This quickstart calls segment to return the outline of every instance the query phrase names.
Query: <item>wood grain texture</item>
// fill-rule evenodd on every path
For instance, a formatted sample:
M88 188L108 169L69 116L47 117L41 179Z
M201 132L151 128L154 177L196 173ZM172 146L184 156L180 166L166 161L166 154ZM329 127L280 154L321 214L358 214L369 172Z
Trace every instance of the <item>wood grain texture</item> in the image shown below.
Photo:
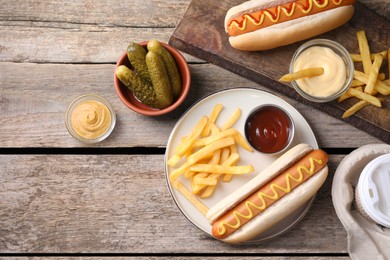
M190 64L193 85L187 99L179 109L168 115L156 118L139 115L126 107L116 95L113 84L114 65L108 64L85 65L19 63L0 63L0 70L4 73L0 82L1 91L0 96L1 103L0 108L0 147L92 147L165 147L172 128L185 110L189 108L194 102L211 93L225 89L239 87L249 87L268 91L280 96L278 93L228 71L209 64ZM92 145L80 143L71 137L65 126L65 114L67 107L73 99L85 93L97 93L108 99L112 104L117 115L117 123L113 133L109 138L101 143ZM339 120L317 112L297 101L281 96L298 110L306 118L313 130L321 147L357 147L364 143L379 143L379 140Z
M145 155L140 147L165 147L171 130L184 111L199 99L216 91L238 87L250 87L268 91L281 97L298 109L311 125L321 147L332 148L352 148L382 141L340 120L252 81L245 75L241 76L182 52L190 65L192 85L188 98L176 112L157 118L140 116L124 106L116 95L113 85L114 64L131 40L137 42L154 38L166 43L193 0L134 0L130 1L104 0L37 1L33 0L15 1L0 0L0 157L0 257L16 253L16 259L33 259L41 253L44 257L54 253L57 259L69 259L65 253L86 255L103 253L113 256L117 253L129 254L141 259L159 259L163 256L175 259L188 259L187 254L196 259L210 259L214 256L225 259L236 259L244 255L251 259L285 259L291 256L297 259L328 259L327 255L341 256L334 259L347 259L347 235L334 210L331 199L331 184L334 171L344 156L335 154L330 157L330 176L320 191L309 213L293 230L278 238L258 245L230 246L214 240L187 221L173 202L165 181L163 155ZM91 145L79 143L67 133L64 122L66 106L77 96L91 92L101 94L112 103L117 115L117 125L111 136L102 143ZM382 17L389 17L389 0L359 0ZM60 153L74 147L94 147L99 155L50 155L51 148ZM109 155L104 148L133 147L134 155ZM233 1L228 0L219 2L225 6ZM40 154L28 154L38 150L29 148L39 148ZM21 154L7 154L9 150L15 152Z
M102 253L106 252L157 253L254 253L258 254L299 253L325 254L330 253L346 253L346 232L335 214L330 194L332 178L336 167L343 156L330 156L330 176L319 192L311 209L304 219L291 230L278 238L258 245L233 246L218 242L192 225L180 212L173 201L167 187L163 168L164 162L163 155L0 155L0 162L2 166L0 188L0 252L61 253Z
M85 0L71 0L66 2L55 0L46 1L43 3L32 0L21 1L16 9L14 3L5 0L1 0L0 3L2 7L0 11L1 18L5 21L27 21L42 22L49 26L51 22L57 22L63 24L95 24L104 27L119 27L123 26L132 27L174 27L183 14L188 5L189 0L134 0L130 1L108 0L97 1Z
M65 5L62 1L47 1L43 4L32 0L19 2L16 9L12 1L0 0L0 34L4 37L0 37L0 61L52 63L115 63L130 41L138 42L154 38L167 42L175 27L183 16L191 0L154 1L150 0L141 1L137 0L129 2L113 0L97 1L67 1ZM361 0L360 2L367 3L368 7L385 17L389 17L389 0ZM190 61L199 61L189 55L185 56Z
M228 9L240 3L238 0L225 1L221 3L217 1L205 1L193 0L190 6L170 39L170 44L185 52L220 66L237 74L266 86L280 93L338 118L353 104L357 102L357 99L351 99L341 103L336 101L325 103L314 103L303 98L287 84L277 81L280 77L288 72L289 64L294 52L303 43L301 42L270 50L258 52L245 52L234 49L230 46L223 22ZM377 15L360 3L355 3L355 15L348 23L337 29L316 37L330 39L340 43L351 52L358 52L358 44L356 38L356 31L365 30L370 43L371 52L376 52L389 49L390 43L390 21ZM360 111L355 115L343 121L367 132L386 142L390 142L390 108L388 104L389 98L385 97L382 108L370 106Z
M125 50L129 42L133 41L138 42L154 38L166 42L188 6L189 0L123 1L114 0L96 1L58 1L54 0L43 3L31 0L18 3L17 9L11 1L0 0L0 34L4 37L0 37L0 61L26 62L73 63L114 63Z

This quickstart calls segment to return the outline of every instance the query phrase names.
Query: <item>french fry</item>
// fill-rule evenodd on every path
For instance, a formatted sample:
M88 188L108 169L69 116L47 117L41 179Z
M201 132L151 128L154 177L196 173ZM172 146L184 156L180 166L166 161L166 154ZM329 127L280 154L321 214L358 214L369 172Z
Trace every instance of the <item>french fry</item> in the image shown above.
M352 84L351 82L351 87L356 87L365 85L367 84L357 79L353 79ZM378 76L377 80L380 81L384 81L386 77L385 73L379 73ZM367 81L368 83L368 80Z
M388 61L388 71L389 75L388 73L389 77L390 80L390 78L390 47L387 53ZM385 54L384 56L386 56Z
M375 84L375 89L381 94L385 96L389 95L390 93L390 83L388 86L385 82L377 81Z
M239 157L238 153L232 154L225 159L227 160L224 160L224 158L222 158L226 156L227 152L223 152L221 156L221 165L226 166L234 165L237 161L238 161ZM215 187L216 185L212 186L207 186L200 196L202 198L206 198L210 196L211 196L215 189ZM209 179L213 179L218 180L221 175L222 174L217 173L213 173L208 176ZM230 153L229 149L227 149L229 152ZM225 147L224 150L226 150ZM228 175L231 176L233 175Z
M209 185L210 182L206 182L205 180L209 175L209 173L203 173L205 172L200 173L196 173L195 171L195 173L192 177L192 183L191 181L192 187L192 189L195 194L198 194L204 187L204 185ZM219 149L214 152L211 158L208 162L208 164L218 164L220 160L221 154L221 149ZM213 184L216 185L216 184L217 183ZM194 171L189 171L192 172Z
M232 179L233 175L231 174L224 174L222 178L222 181L225 182L230 182Z
M233 153L235 154L231 154L224 163L220 164L223 166L232 166L236 164L236 163L239 159L239 154L237 153ZM221 174L219 173L212 173L207 177L209 178L213 178L217 179L219 178ZM232 176L231 173L230 176Z
M231 154L226 160L224 160L221 164L225 166L229 166L233 165L237 162L239 158L239 154L237 153L233 153L235 154ZM216 186L207 186L205 190L202 192L201 197L202 198L206 198L210 196L211 196L214 191ZM214 173L210 175L209 178L215 178L217 179L217 181L221 174ZM228 176L229 177L231 177L228 179L231 179L233 175L231 174L226 174L225 173L224 178ZM222 154L221 159L224 157ZM225 182L224 179L223 181Z
M204 158L215 151L221 148L234 144L234 140L231 136L227 138L223 138L202 148L194 153L188 157L187 162L187 163L191 165L195 163Z
M231 153L227 160L221 165L226 166L231 166L236 164L240 157L241 156L237 153Z
M171 181L174 181L175 180L180 176L186 172L189 168L190 164L189 165L186 161L185 163L183 163L180 167L175 169L171 172L169 177Z
M385 95L389 95L390 93L390 86L389 86L383 82L377 80L375 83L375 88L380 94ZM354 78L355 78L365 83L366 85L368 82L368 75L360 71L355 70L354 73Z
M220 165L200 164L195 164L189 167L191 171L201 172L205 172L221 174L232 174L237 175L242 174L246 174L250 173L254 171L254 167L252 165L238 166L226 166Z
M371 104L366 101L362 100L352 106L343 113L342 118L346 118L351 116L356 113L356 112L369 105Z
M364 73L368 74L370 71L372 65L370 55L370 51L368 43L366 36L365 31L362 30L357 32L357 38L360 52L362 60L362 62Z
M350 92L347 91L341 95L338 99L338 102L341 102L347 99L354 97ZM354 88L359 91L363 92L363 87L361 86Z
M188 179L192 179L196 173L197 172L189 171L189 170L184 173L184 177Z
M208 145L218 140L229 136L233 136L239 131L235 130L237 129L229 128L213 135L196 140L193 144L194 147L199 147Z
M350 88L346 91L350 93L349 94L362 100L364 100L373 105L378 107L382 107L381 101L376 97L363 92L355 89L354 88Z
M241 114L241 110L237 108L233 113L231 116L225 123L221 128L221 130L225 130L231 128L237 121L240 118Z
M251 152L253 151L253 149L242 135L240 132L235 129L231 128L227 128L229 129L223 130L210 136L202 138L197 140L193 143L193 147L200 147L205 146L214 142L220 139L231 136L235 139L236 142L245 149ZM214 129L213 126L216 126L212 124L211 123L211 128ZM235 119L231 120L229 120L230 123L234 121Z
M216 185L210 185L212 186L207 186L204 191L200 194L200 197L204 199L205 198L206 198L210 197L213 193L216 187Z
M383 61L383 57L381 54L377 54L375 57L375 58L370 70L368 79L367 84L364 90L364 92L372 95L375 95L377 92L375 88L375 84L378 78L379 70L381 66Z
M219 149L214 152L212 157L208 163L211 164L218 164L220 160L222 152L222 149Z
M349 87L357 87L365 85L365 83L356 79L353 79L351 83L351 86Z
M180 156L176 154L174 154L168 161L168 163L167 161L168 166L172 166L172 167L176 165L177 165L177 163L181 160L181 156Z
M222 149L220 160L220 164L224 164L228 159L230 154L230 147L226 147Z
M219 115L223 108L223 106L222 104L218 104L214 106L212 111L209 117L209 122L206 126L202 132L201 136L208 136L210 133L210 124L214 124Z
M324 73L324 69L321 67L318 67L314 68L309 68L294 72L294 73L284 75L278 80L281 82L289 82L304 78L312 77L321 75Z
M355 62L362 62L362 56L359 54L353 54L351 53L350 55L354 63ZM388 55L388 51L386 50L384 50L384 51L376 53L374 53L370 54L370 57L371 61L374 61L375 57L375 55L380 54L384 56L384 57Z
M363 108L367 106L371 105L371 104L364 100L362 100L358 102L345 111L343 115L342 114L342 118L346 118L351 116ZM383 98L379 98L380 102L381 101L385 100Z
M230 145L230 151L231 155L228 159L228 160L225 165L235 165L235 164L238 160L239 159L237 147L236 145L232 145L231 147ZM223 182L230 182L233 176L234 175L228 174L224 174L223 178L222 179Z
M195 171L195 173L190 180L191 182L191 189L194 194L199 194L203 191L206 186L207 185L204 185L196 184L195 181L196 178L206 178L206 177L211 174L204 172L200 173L196 173Z
M246 150L250 152L254 151L253 150L253 149L246 140L241 133L237 131L233 136L233 137L235 140L237 144L238 144Z
M220 129L213 123L211 123L210 126L211 130L211 134L214 135L219 133L220 131L221 133L221 129Z
M172 185L182 194L205 216L208 210L208 207L206 206L191 193L179 180L176 180L172 182Z
M202 177L198 175L195 175L194 178L194 184L197 185L213 186L217 185L217 180L216 178Z
M205 116L203 116L191 132L191 134L183 140L182 141L177 148L176 148L174 153L179 156L183 156L190 147L195 140L201 133L206 125L208 121L208 118Z

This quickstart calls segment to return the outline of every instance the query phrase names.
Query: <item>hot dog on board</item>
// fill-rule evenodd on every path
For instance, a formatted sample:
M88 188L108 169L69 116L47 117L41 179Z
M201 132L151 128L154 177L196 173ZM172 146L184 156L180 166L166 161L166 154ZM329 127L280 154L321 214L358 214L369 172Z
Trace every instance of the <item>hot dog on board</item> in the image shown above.
M255 0L251 0L243 3L228 10L225 19L225 30L229 35L229 41L232 47L241 50L253 51L271 49L280 46L286 45L318 35L334 29L347 22L352 16L354 12L353 4L356 0Z
M326 179L328 172L327 161L328 163L328 155L323 151L318 149L314 150L310 145L304 144L299 144L292 148L276 160L268 167L247 183L219 202L208 211L206 216L212 226L212 233L214 237L228 243L240 243L257 237L277 223L285 218L314 196Z

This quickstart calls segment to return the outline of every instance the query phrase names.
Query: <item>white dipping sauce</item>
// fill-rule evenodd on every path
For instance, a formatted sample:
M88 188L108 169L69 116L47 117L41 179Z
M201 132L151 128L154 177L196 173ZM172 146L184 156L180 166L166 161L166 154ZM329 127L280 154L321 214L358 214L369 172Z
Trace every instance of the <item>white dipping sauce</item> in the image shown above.
M294 65L294 72L300 70L309 68L320 67L324 68L324 73L322 75L296 80L296 82L303 91L312 96L317 97L328 97L338 92L344 85L346 78L346 67L342 58L331 49L327 47L314 46L303 51L296 59Z

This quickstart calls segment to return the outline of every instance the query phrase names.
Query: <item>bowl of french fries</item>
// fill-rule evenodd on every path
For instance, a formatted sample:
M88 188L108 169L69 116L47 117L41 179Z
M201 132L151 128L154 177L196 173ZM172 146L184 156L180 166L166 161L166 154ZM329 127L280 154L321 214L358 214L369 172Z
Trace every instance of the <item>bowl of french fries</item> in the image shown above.
M282 82L290 82L294 89L304 98L313 102L329 102L336 99L348 90L353 80L354 68L354 64L348 51L340 44L334 41L326 39L314 39L303 44L297 49L292 58L289 69L289 74L283 76L280 80ZM299 61L303 55L306 55L305 60Z

